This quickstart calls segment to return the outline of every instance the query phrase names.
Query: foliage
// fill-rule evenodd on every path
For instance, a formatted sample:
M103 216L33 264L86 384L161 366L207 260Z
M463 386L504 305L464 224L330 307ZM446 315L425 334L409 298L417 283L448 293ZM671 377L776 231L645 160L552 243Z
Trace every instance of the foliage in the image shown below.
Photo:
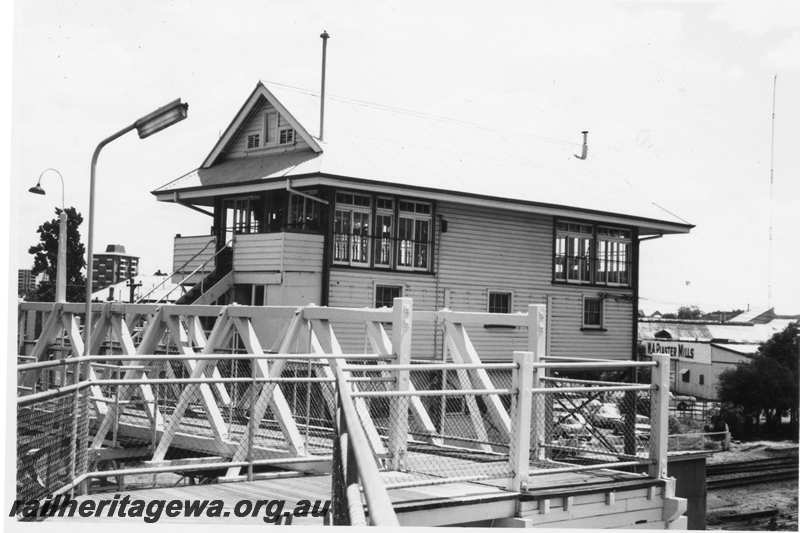
M754 428L758 428L759 422L763 414L768 432L775 432L781 426L781 417L788 412L790 419L790 431L796 432L799 404L798 391L798 325L793 323L760 346L758 354L748 363L738 365L736 369L725 370L719 377L718 390L719 398L723 402L725 413L731 418L738 418L744 431L748 433Z
M60 208L55 208L56 218L42 223L37 230L39 237L39 242L29 248L28 252L34 256L33 260L32 275L46 274L46 279L42 280L35 288L26 295L25 299L29 301L54 301L57 264ZM73 207L69 207L65 209L67 216L67 232L66 261L67 265L66 288L66 296L68 302L84 302L86 281L82 271L86 265L85 258L85 247L81 240L79 227L83 220L82 215Z
M677 318L682 319L699 319L702 315L702 311L696 306L680 306L677 313Z

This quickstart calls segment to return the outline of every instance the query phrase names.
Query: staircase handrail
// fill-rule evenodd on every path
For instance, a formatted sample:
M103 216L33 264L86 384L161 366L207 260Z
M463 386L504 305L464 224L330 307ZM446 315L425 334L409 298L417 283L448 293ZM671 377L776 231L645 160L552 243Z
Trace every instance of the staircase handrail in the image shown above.
M173 275L179 272L207 249L211 244L216 242L215 239L210 239L204 247L185 262L177 269L167 276L166 275L164 280L154 287L143 296L137 299L135 303L140 303L151 294L163 285L167 280L172 278ZM174 291L176 287L181 286L186 280L190 278L227 248L227 246L233 242L231 238L223 247L202 263L189 274L182 279L178 284L158 299L155 303L160 303L164 298L168 296Z

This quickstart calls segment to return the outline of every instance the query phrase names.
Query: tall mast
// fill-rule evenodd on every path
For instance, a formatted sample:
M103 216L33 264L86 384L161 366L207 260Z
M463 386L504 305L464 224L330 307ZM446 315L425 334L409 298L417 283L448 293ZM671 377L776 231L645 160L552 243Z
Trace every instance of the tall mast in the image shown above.
M769 185L769 208L768 261L768 307L772 309L772 301L773 297L772 290L772 285L773 279L772 275L773 251L773 195L774 173L774 151L775 129L775 110L777 73L773 78L773 90L771 124L770 168Z

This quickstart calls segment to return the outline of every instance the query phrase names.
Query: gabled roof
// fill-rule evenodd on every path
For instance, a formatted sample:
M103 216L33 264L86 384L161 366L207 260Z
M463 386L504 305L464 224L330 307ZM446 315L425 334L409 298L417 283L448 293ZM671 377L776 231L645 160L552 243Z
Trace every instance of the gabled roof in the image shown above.
M293 186L318 185L311 178L356 182L363 187L390 186L404 189L447 193L449 200L484 198L532 211L566 207L587 213L608 214L631 218L630 224L649 228L650 233L686 233L694 226L647 198L626 176L615 170L604 152L591 150L587 161L573 158L573 148L538 142L535 138L504 128L499 116L493 130L464 122L425 115L336 97L326 98L324 143L308 132L318 131L319 96L312 92L260 81L201 167L152 191L162 201L197 201L201 196L220 194L222 188L266 185L293 177ZM312 149L220 161L220 155L262 95L282 113Z
M209 168L215 163L226 147L235 136L244 121L248 116L261 97L266 99L291 125L295 130L311 147L314 152L318 153L322 151L317 141L292 114L272 93L260 80L253 91L237 113L202 164L200 168Z

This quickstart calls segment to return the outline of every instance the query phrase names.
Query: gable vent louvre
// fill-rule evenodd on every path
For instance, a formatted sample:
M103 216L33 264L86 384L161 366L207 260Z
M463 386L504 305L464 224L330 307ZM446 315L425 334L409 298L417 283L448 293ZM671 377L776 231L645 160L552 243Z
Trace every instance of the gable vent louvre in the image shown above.
M319 140L323 141L324 117L325 93L326 61L326 57L327 41L330 36L324 29L321 35L320 33L320 37L322 40L322 56L321 79L320 108L319 135Z

